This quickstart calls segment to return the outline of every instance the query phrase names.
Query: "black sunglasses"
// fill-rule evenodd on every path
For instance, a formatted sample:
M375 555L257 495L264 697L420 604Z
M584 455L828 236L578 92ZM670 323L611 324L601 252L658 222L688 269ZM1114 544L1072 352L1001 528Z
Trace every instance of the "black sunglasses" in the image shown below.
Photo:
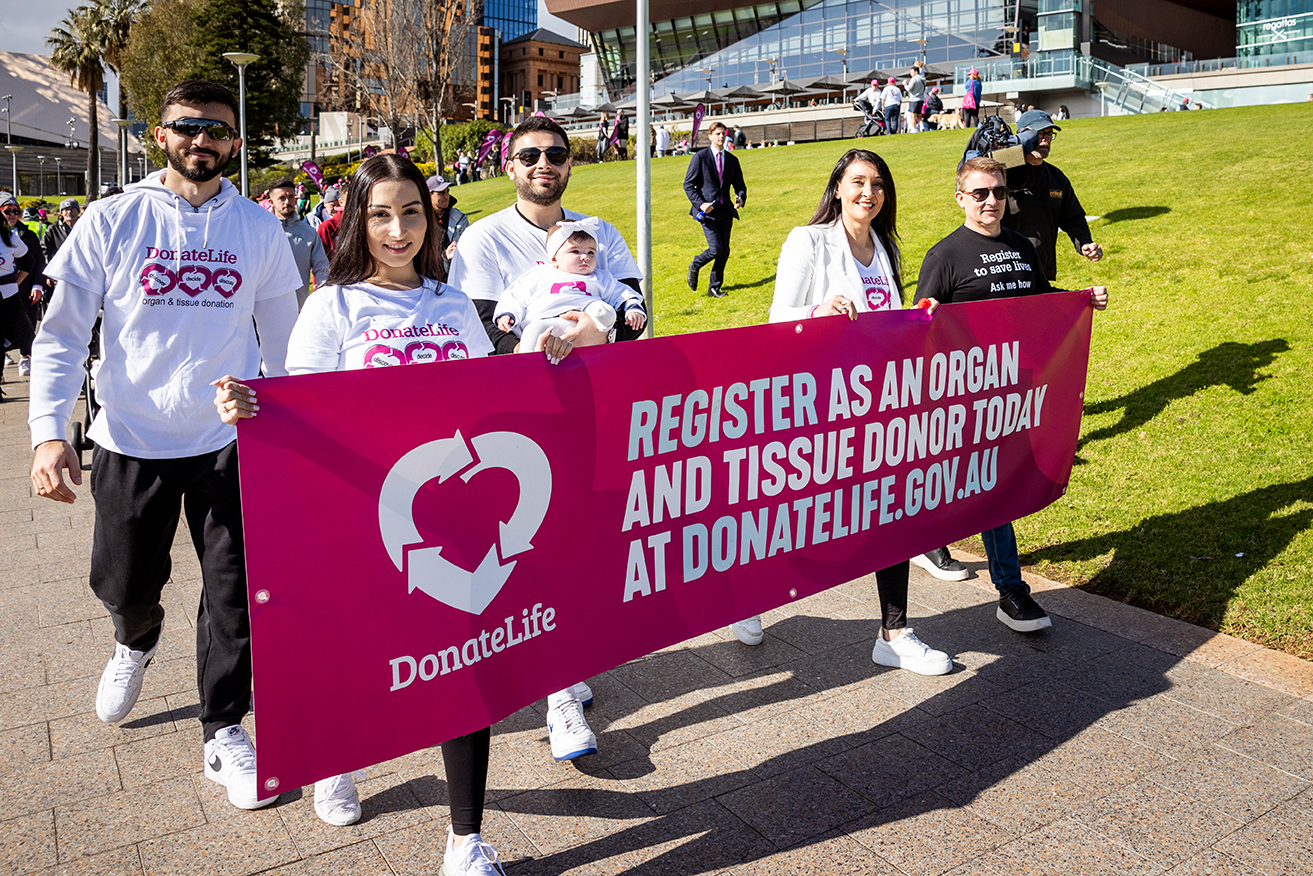
M1006 200L1008 193L1008 189L1006 185L1002 185L989 188L979 188L971 190L960 190L977 202L984 202L991 192L997 202L1002 202Z
M569 149L559 146L553 146L544 150L532 147L523 149L515 153L513 157L526 167L532 167L538 164L540 157L545 154L549 162L554 166L562 166L569 159Z
M194 138L203 132L212 140L221 141L231 140L237 136L236 130L226 123L221 121L197 118L181 118L162 123L161 127L173 130L182 136L190 138Z

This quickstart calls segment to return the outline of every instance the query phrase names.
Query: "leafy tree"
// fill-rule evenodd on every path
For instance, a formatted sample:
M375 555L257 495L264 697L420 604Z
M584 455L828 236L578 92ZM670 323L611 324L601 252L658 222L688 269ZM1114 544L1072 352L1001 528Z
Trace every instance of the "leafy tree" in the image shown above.
M159 109L165 95L172 86L191 76L202 65L202 51L191 44L197 18L209 0L151 0L130 30L120 73L121 92L126 90L129 104L136 119L152 124L158 122ZM151 164L162 166L166 159L150 137L145 137Z
M104 68L98 34L99 18L94 8L83 6L71 11L51 33L46 44L52 48L51 66L69 75L71 85L88 95L88 202L95 199L99 191L100 181L95 159L98 152L98 95L104 85Z
M181 78L200 78L228 85L236 94L239 85L237 68L221 56L226 52L242 51L259 55L260 59L246 68L247 145L252 165L260 166L269 164L268 152L277 138L294 136L301 124L300 102L309 48L299 25L304 19L304 4L298 0L282 3L271 0L207 0L199 11L188 44L200 53L199 63Z

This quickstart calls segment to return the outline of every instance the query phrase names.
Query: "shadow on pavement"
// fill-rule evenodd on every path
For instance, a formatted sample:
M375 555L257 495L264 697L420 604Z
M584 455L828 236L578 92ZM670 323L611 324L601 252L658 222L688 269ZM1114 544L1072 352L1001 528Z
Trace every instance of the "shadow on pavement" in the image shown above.
M1001 626L992 600L916 620L918 636L957 657L952 674L932 679L872 664L869 656L879 622L796 615L768 626L766 644L753 650L729 640L662 652L612 670L592 682L598 698L589 716L598 735L617 725L646 744L714 717L777 709L788 716L775 723L768 717L704 738L721 756L702 766L678 761L678 749L669 747L620 763L606 763L606 752L575 762L579 770L601 780L602 787L489 791L499 808L513 815L633 819L635 795L657 813L653 818L555 854L516 863L515 873L556 873L608 859L623 874L715 872L832 837L836 825L856 833L942 810L955 810L1013 777L1102 719L1173 686L1165 674L1179 659L1074 622L1058 619L1053 629L1024 637ZM652 702L653 687L675 700L698 690L699 680L685 670L692 657L720 667L745 656L762 667L704 691L709 694L670 714L633 727L619 683ZM1049 792L1053 820L1089 796L1089 791L1069 782L1055 782ZM829 640L835 649L809 654L796 646ZM684 782L666 785L673 769L698 775ZM787 652L796 659L771 667L771 650ZM628 852L636 855L630 868L623 863ZM1000 843L1013 835L1000 828ZM668 849L652 857L654 845Z

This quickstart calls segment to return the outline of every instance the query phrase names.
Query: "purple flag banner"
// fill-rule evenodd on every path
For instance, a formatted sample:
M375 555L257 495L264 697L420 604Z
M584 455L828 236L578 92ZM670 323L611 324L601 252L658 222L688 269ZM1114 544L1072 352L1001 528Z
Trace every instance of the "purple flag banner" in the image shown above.
M503 166L509 157L508 152L513 131L507 131L502 140L500 151L501 161Z
M410 157L407 149L403 146L397 146L396 153L402 157L409 159Z
M691 134L689 139L690 149L696 148L696 141L698 132L703 119L705 115L705 105L699 102L696 106L693 116L693 125Z
M474 165L476 168L482 165L494 144L498 142L502 135L500 130L494 128L486 134L478 151Z
M472 359L435 324L368 332L390 359L411 365L257 380L260 414L238 425L261 788L278 792L386 760L490 725L553 691L649 653L794 601L1039 510L1065 494L1083 412L1092 312L1086 290L941 306L932 319L922 310L889 311L679 335L576 350L556 367L537 354ZM327 636L351 647L307 648Z
M302 163L302 170L308 174L322 192L325 188L324 179L320 167L313 161L308 160Z
M370 146L366 146L364 150L364 154L365 158L369 158L374 157L377 153L377 149L372 145Z

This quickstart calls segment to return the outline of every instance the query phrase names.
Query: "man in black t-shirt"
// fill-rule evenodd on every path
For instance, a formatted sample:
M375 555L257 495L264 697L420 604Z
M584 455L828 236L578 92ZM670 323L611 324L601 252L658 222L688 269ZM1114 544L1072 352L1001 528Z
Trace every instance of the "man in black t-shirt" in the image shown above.
M1069 180L1062 171L1046 161L1058 128L1046 112L1031 109L1018 118L1017 135L1028 144L1033 138L1034 146L1025 156L1025 164L1007 170L1008 199L1006 212L1002 218L1003 226L1025 235L1036 248L1044 274L1051 281L1056 279L1056 242L1059 229L1066 233L1080 253L1091 261L1101 260L1103 249L1094 242L1082 207Z
M1008 198L1004 165L992 159L983 157L966 160L958 170L956 200L965 212L965 223L930 249L923 261L918 280L916 300L933 299L942 304L996 299L1054 291L1043 272L1035 249L1024 236L1001 225ZM1010 522L980 534L986 550L991 578L1000 595L997 619L1017 632L1033 632L1052 625L1046 613L1033 599L1021 576L1014 529ZM966 577L964 567L952 560L945 547L913 559L915 563L939 578L956 581ZM1097 310L1107 308L1106 287L1093 287L1090 302Z

